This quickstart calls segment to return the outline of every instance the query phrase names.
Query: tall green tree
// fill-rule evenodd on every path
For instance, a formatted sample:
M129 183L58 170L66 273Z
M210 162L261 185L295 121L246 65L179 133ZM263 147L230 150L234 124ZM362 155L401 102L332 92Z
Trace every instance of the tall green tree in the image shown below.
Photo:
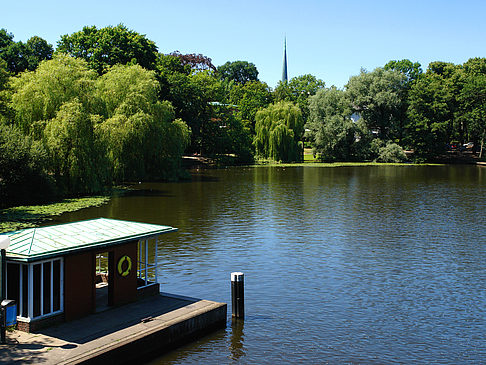
M325 87L325 82L310 74L306 74L292 78L288 83L279 82L274 92L276 101L290 101L296 104L300 107L305 123L308 119L309 113L309 98Z
M255 131L256 133L254 141L256 148L256 154L261 157L268 158L278 161L290 162L291 161L301 161L303 152L301 142L304 130L304 123L301 112L299 107L292 103L283 101L278 103L269 105L268 107L257 112L256 117Z
M23 73L12 81L13 94L12 99L12 106L16 114L15 119L17 124L25 134L34 135L35 139L40 139L47 120L54 118L62 105L75 99L87 108L92 102L92 94L97 75L94 71L89 70L85 61L60 54L56 56L53 60L41 63L35 71Z
M334 87L327 89L322 89L318 91L316 95L311 97L309 106L310 114L306 127L308 130L305 135L310 139L313 148L314 154L319 156L320 159L327 161L339 161L362 160L367 157L367 151L369 140L369 133L361 123L355 123L351 118L352 110L351 105L345 91L340 90Z
M63 35L58 43L56 52L63 53L85 60L90 68L98 72L100 75L107 71L109 67L118 64L131 64L135 63L147 69L154 69L157 56L157 48L154 42L150 40L143 35L129 29L125 26L120 24L116 26L110 26L98 29L96 26L84 27L82 30L69 35Z
M407 127L407 144L415 151L414 155L416 159L427 160L445 151L447 145L450 141L453 127L453 113L450 106L453 102L453 94L447 84L447 81L440 75L433 72L428 72L425 76L417 81L411 88L409 95L409 105L408 115L409 121Z
M382 68L378 68L371 72L361 71L360 75L351 77L345 88L354 112L359 114L368 129L376 131L380 139L387 140L401 139L404 123L402 111L406 95L404 91L406 84L406 76L398 71L387 71Z
M191 130L191 143L188 148L188 152L195 153L204 153L204 146L212 143L208 140L204 139L211 136L206 133L201 132L205 129L205 124L209 123L212 117L212 102L222 102L224 98L222 84L213 74L211 70L207 70L193 69L189 63L183 64L179 57L172 55L159 55L157 62L157 76L161 86L159 95L160 99L170 101L174 107L175 117L183 120L187 123Z
M417 62L413 62L407 59L401 60L391 60L384 66L384 70L398 71L405 75L407 79L407 83L412 83L416 81L423 73L421 66L421 64Z
M258 71L256 67L253 63L245 61L235 61L231 62L229 61L224 64L216 68L219 76L222 80L232 81L238 84L244 84L248 82L254 81L258 81Z
M232 84L229 93L229 103L233 105L235 109L236 116L242 120L245 125L249 127L254 134L255 118L257 111L268 106L272 101L272 94L270 89L267 84L259 81L251 81L243 84Z
M43 39L37 36L32 37L25 43L20 41L16 43L13 39L13 34L9 33L4 29L0 29L0 59L2 59L6 62L8 71L14 74L18 74L27 70L31 71L35 70L41 61L51 59L53 54L53 47Z
M103 158L104 150L94 135L94 129L93 120L78 99L62 104L55 117L47 121L44 133L44 141L50 156L50 169L54 172L58 185L66 189L68 193L83 194L100 192L108 183L108 172L106 168L106 162Z
M113 167L113 174L116 181L154 178L166 178L175 174L180 167L180 159L189 139L189 130L183 121L174 121L174 112L170 102L158 100L158 91L159 85L156 78L155 72L147 70L138 65L116 65L97 80L95 95L99 103L96 111L106 119L100 123L96 127L102 141L108 150L108 155Z
M484 140L486 137L486 58L475 58L469 60L463 65L464 77L461 90L458 97L459 107L456 117L464 128L464 138L467 138L460 142L473 142L476 150L480 151L481 158L484 145Z

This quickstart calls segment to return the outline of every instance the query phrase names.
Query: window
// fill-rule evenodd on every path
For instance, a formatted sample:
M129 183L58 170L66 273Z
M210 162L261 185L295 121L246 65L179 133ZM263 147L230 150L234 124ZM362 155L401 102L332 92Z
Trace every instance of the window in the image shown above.
M7 298L15 300L17 304L18 316L27 319L35 319L63 312L63 261L61 257L57 259L28 264L9 262L7 265Z
M158 250L158 237L151 237L151 238L138 241L137 279L137 284L138 288L141 288L157 284L157 266L158 258L157 260Z

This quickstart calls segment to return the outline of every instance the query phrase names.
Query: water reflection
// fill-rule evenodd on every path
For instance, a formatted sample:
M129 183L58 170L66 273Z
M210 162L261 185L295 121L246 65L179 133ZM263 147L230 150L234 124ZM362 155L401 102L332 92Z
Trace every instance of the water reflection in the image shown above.
M231 359L236 361L245 355L244 338L244 320L240 319L232 319L231 328L230 345L230 349Z

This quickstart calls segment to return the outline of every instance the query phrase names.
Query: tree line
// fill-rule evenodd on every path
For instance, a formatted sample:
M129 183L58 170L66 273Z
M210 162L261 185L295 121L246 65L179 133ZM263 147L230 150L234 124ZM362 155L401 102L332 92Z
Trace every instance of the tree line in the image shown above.
M248 163L260 158L281 161L302 161L304 144L311 147L318 158L325 161L400 161L406 159L404 149L413 151L412 158L418 161L431 160L444 153L451 143L473 142L478 152L482 151L485 130L486 58L474 58L461 65L433 61L424 73L420 64L407 60L391 61L383 67L351 77L344 89L327 86L313 75L294 76L288 83L280 83L273 89L258 79L258 70L253 63L245 61L228 62L216 68L210 58L200 54L160 53L152 40L122 25L102 28L85 27L80 31L60 37L56 49L40 37L34 36L25 43L14 41L14 36L4 29L0 30L0 206L44 201L64 196L99 193L111 185L125 181L176 179L182 175L181 158L184 153L219 157L235 163Z

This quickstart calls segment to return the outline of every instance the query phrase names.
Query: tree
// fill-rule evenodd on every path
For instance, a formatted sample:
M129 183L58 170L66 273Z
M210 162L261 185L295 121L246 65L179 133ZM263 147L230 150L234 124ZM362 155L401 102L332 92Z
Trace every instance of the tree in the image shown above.
M309 98L325 87L325 82L308 73L291 79L288 83L284 83L280 82L275 90L275 99L279 101L283 100L290 101L297 104L300 108L305 122L308 120L309 112Z
M367 155L363 152L367 148L368 138L369 139L367 130L359 123L355 123L351 118L352 109L345 92L334 87L327 89L322 89L318 91L316 95L311 97L309 108L310 112L308 121L306 125L307 130L306 135L310 140L312 144L314 153L318 155L322 160L329 161L344 161L364 159Z
M8 84L10 76L7 70L7 66L4 60L0 59L0 124L3 119L10 119L10 109L8 105Z
M113 174L116 181L166 178L176 175L180 166L180 159L189 139L189 128L180 120L174 121L174 111L169 101L158 101L158 91L159 85L156 78L155 72L144 69L138 65L116 65L97 80L95 95L99 103L96 110L103 116L104 120L96 126L96 130L108 151L108 157L113 167Z
M14 126L0 123L0 208L5 208L14 205L38 203L46 202L55 196L52 178L46 173L47 161L47 154L40 142L34 142L30 137L24 136L20 130Z
M472 141L475 145L477 150L480 145L479 151L482 158L482 152L486 135L486 59L472 59L464 64L464 70L466 74L458 99L460 107L456 117L465 127L465 136L468 141ZM466 140L460 141L465 142Z
M252 141L251 132L242 122L238 117L234 115L231 107L220 103L212 105L211 119L203 125L201 132L202 136L202 149L205 154L216 157L220 159L224 156L227 160L231 157L233 161L239 163L243 162L247 163L253 161Z
M176 177L179 172L181 156L189 138L189 130L181 120L174 121L174 112L169 102L158 100L159 85L154 71L147 70L138 65L115 65L100 78L95 71L88 69L86 61L59 54L53 60L42 62L36 71L23 73L12 83L13 98L15 111L15 122L24 132L44 144L50 158L49 173L56 178L58 189L70 195L100 191L113 180L119 182L126 179L139 181L148 178L163 178Z
M256 133L254 141L256 148L256 154L264 158L270 158L274 160L287 162L294 161L300 161L302 158L302 148L300 144L304 130L304 124L301 111L296 105L289 102L282 102L268 105L270 106L257 112L256 117L255 131Z
M402 118L403 103L405 102L406 93L404 93L406 79L405 75L398 71L387 71L382 68L378 68L371 72L361 71L360 75L351 77L348 83L345 87L354 112L358 113L365 123L367 128L378 133L379 138L393 140L402 138L403 126L405 122Z
M201 54L182 54L178 51L174 51L170 55L178 58L182 66L188 65L193 71L210 71L208 70L216 71L216 67L212 64L212 60L208 57Z
M407 59L404 59L399 61L395 60L390 61L384 66L384 70L398 71L405 75L407 79L407 83L412 83L416 81L423 73L421 66L421 64L417 62L413 62Z
M414 149L414 158L421 160L427 160L446 150L446 145L450 142L450 138L453 124L453 113L450 107L453 101L453 95L444 78L434 72L427 72L425 77L419 79L411 88L409 94L409 104L408 115L409 121L407 125L407 144Z
M33 72L22 73L18 78L13 79L12 86L13 91L12 100L12 105L16 114L15 121L25 134L32 134L36 139L40 139L45 125L45 121L54 118L62 105L75 99L87 107L92 101L92 95L95 80L97 76L94 71L89 70L85 61L77 59L64 55L56 55L54 59L40 64L38 68Z
M244 84L251 81L258 81L258 70L254 64L246 61L237 61L229 62L229 61L224 64L218 67L217 70L219 76L222 80L233 81L238 84Z
M31 37L26 43L13 41L13 35L9 33L4 29L0 29L0 58L6 61L8 71L14 74L18 74L27 70L31 71L35 70L39 63L43 60L52 59L53 47L43 39L37 36Z
M54 173L59 187L67 190L71 194L99 193L108 182L107 177L106 164L103 158L104 152L94 135L93 121L80 102L75 99L62 105L54 118L47 121L44 133L44 139L50 158L50 167Z
M110 26L98 29L94 26L89 27L85 26L82 30L69 35L63 35L58 43L56 52L63 53L85 60L90 68L98 72L100 75L107 71L109 67L118 64L131 64L136 63L147 69L154 69L157 56L157 48L154 42L146 38L146 36L131 30L121 24L114 27Z
M272 101L272 94L267 84L259 81L250 81L243 84L238 83L231 85L229 93L229 101L236 109L236 116L246 124L254 134L255 118L257 111L269 105Z
M2 54L2 50L12 43L14 42L13 39L14 37L12 33L8 33L6 29L2 28L1 30L0 28L0 55Z
M52 59L54 50L52 45L47 43L47 41L37 36L33 36L26 42L26 46L28 51L28 65L27 69L31 71L35 70L38 66L40 62L44 60L48 60Z

